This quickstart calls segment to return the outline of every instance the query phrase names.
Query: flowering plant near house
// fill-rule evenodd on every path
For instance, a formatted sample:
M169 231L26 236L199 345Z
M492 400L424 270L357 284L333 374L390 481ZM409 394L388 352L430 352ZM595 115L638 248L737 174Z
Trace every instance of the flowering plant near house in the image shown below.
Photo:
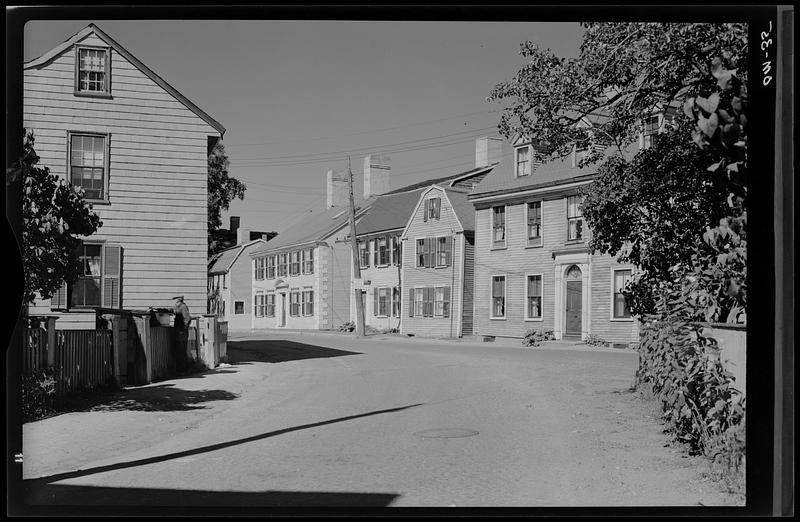
M37 294L46 299L51 297L64 282L74 282L82 272L82 266L76 250L82 245L78 236L89 236L102 226L99 216L92 211L92 204L84 200L84 189L50 173L48 167L36 167L39 159L34 149L34 137L32 132L28 132L25 137L24 154L9 171L11 183L21 178L23 192L22 205L22 257L25 274L24 302L33 302Z

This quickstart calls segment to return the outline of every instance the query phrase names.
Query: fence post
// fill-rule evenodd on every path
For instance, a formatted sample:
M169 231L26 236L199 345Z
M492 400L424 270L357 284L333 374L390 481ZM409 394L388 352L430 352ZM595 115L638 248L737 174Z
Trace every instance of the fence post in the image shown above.
M115 316L112 320L113 363L114 377L115 383L119 386L127 385L127 333L130 326L127 318L119 316Z
M198 354L202 362L207 368L212 369L215 367L214 355L214 348L216 341L216 321L217 317L213 314L203 314L202 319L201 335L202 341Z
M47 342L47 366L51 367L55 366L56 335L55 322L58 317L49 317L46 318Z

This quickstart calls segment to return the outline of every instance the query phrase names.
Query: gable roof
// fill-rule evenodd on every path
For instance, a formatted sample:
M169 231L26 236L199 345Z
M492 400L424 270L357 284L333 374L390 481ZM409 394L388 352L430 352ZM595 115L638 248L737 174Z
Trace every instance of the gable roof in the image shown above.
M424 189L420 188L414 190L397 193L390 193L378 196L363 218L356 224L356 235L363 235L397 229L402 229L407 223L420 195Z
M212 118L206 113L164 80L98 27L93 22L61 44L43 55L24 64L23 68L28 69L43 66L91 34L95 35L137 67L143 73L169 93L190 110L216 130L223 136L226 129L217 121Z
M452 186L456 183L477 175L487 172L494 168L498 164L493 164L489 166L474 168L463 172L429 180L426 180L409 185L386 193L387 194L392 194L429 187L436 184Z
M257 239L246 243L231 247L221 251L214 255L208 264L208 275L223 274L229 272L233 265L239 258L243 252L251 249L259 244L266 244L267 242L262 239Z
M452 208L464 231L475 231L475 208L472 203L468 200L468 194L462 191L444 188L446 194Z

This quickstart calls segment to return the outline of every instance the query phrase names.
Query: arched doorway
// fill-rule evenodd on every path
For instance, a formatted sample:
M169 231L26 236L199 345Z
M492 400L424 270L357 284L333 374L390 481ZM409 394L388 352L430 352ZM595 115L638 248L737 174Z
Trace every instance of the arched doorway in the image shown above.
M577 265L572 265L566 272L565 280L566 292L566 301L565 322L564 337L570 337L581 338L582 329L583 301L582 289L583 281L582 282L583 275L581 270Z

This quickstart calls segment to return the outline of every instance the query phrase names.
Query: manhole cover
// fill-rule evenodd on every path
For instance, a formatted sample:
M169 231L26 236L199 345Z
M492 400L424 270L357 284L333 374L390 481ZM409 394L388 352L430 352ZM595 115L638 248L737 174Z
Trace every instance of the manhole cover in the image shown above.
M466 429L450 428L452 429L432 429L415 432L414 435L424 438L457 438L476 436L479 432L474 430Z

